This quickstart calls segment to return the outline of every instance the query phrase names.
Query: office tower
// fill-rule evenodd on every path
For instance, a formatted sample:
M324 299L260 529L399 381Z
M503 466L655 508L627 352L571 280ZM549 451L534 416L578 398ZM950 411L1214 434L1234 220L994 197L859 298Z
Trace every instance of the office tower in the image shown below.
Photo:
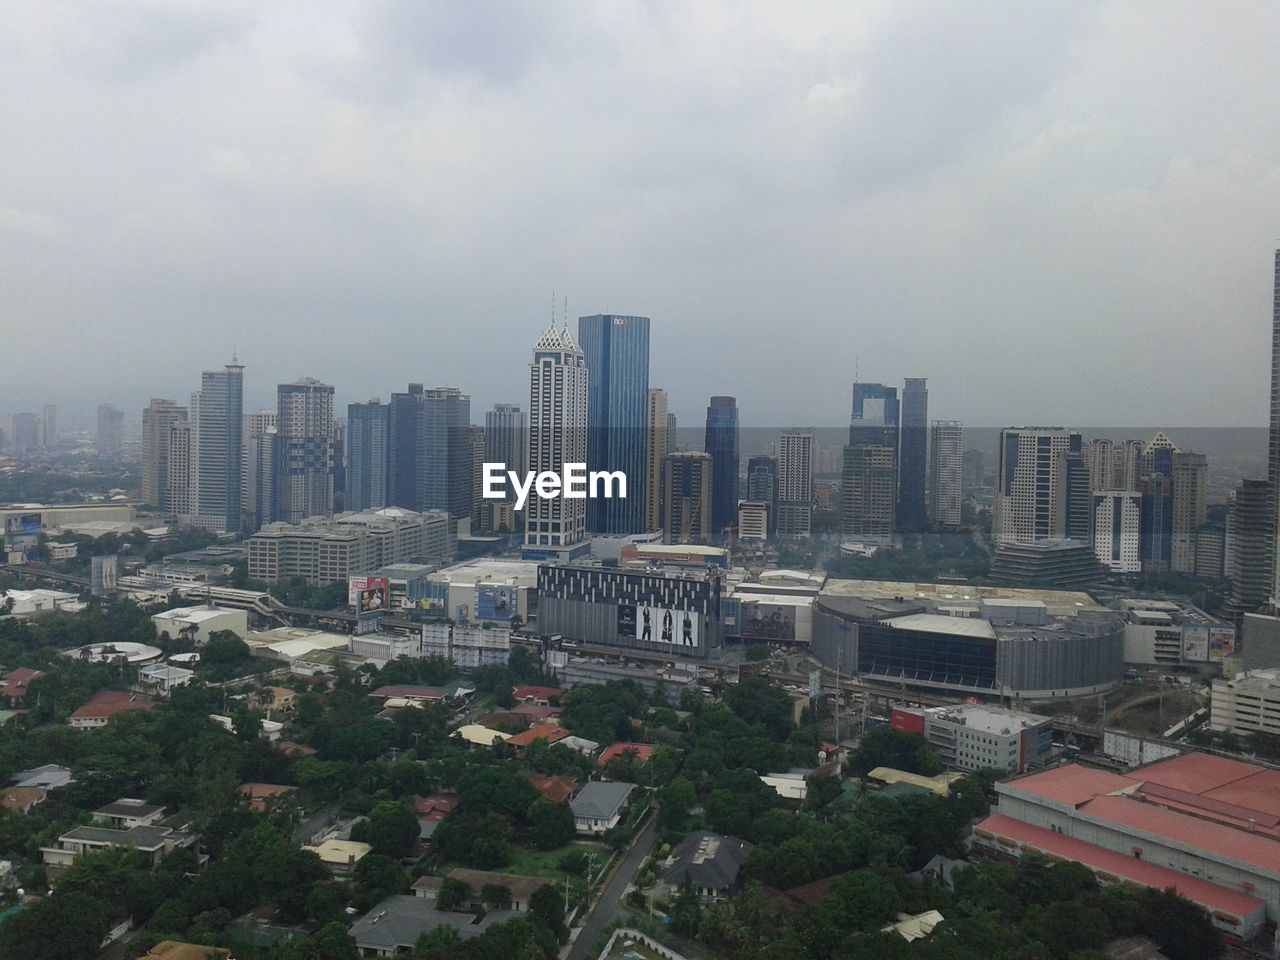
M1119 469L1120 461L1114 444L1110 439L1101 438L1092 440L1087 445L1090 473L1090 489L1095 492L1109 491L1122 489L1123 477L1123 470Z
M735 524L737 518L739 459L738 411L735 398L726 396L713 396L707 409L704 448L711 458L711 470L712 507L710 521L713 534L718 537Z
M188 414L186 408L178 405L173 400L153 398L143 412L142 420L141 473L141 498L144 503L166 511L172 509L169 494L169 455L170 449L169 434L175 423L186 423Z
M389 504L418 512L422 511L421 492L417 481L419 465L419 442L422 426L421 406L424 389L422 383L409 383L407 392L391 394L389 416L389 435L388 496Z
M1222 579L1226 575L1224 566L1226 541L1226 532L1224 526L1206 524L1197 531L1195 541L1195 565L1194 572L1196 577L1207 579Z
M1071 439L1068 449L1061 454L1058 461L1058 496L1055 507L1056 515L1055 527L1061 536L1082 541L1089 541L1091 526L1091 495L1089 463L1080 436L1076 433Z
M897 512L896 522L897 530L914 533L925 531L927 524L926 496L927 482L928 401L927 380L923 378L905 378L900 413L900 441Z
M278 519L278 489L277 485L278 447L278 409L257 411L244 416L242 430L242 529L253 533L263 526Z
M1272 588L1269 559L1274 540L1270 519L1269 483L1264 480L1244 480L1234 492L1228 506L1226 536L1226 573L1231 585L1226 607L1236 617L1258 610L1268 603Z
M1193 574L1196 568L1197 534L1207 520L1206 496L1208 483L1207 458L1202 454L1181 451L1173 454L1173 485L1171 570L1178 573Z
M767 539L770 528L769 506L762 501L748 500L741 500L738 505L738 540L743 541L758 541L762 542Z
M897 528L898 473L900 449L898 389L878 383L854 383L853 388L852 411L848 444L843 450L841 493L843 500L841 530L844 535L860 539L883 541L890 539Z
M333 473L333 513L345 512L346 463L347 465L345 444L346 440L346 422L335 418L333 448L333 460L334 464Z
M962 490L967 491L985 485L985 455L982 450L970 448L963 451L962 458Z
M667 453L676 452L679 448L677 432L678 432L678 421L675 413L669 413L667 417Z
M379 510L389 505L390 407L376 398L364 403L351 403L348 407L346 447L348 464L346 477L344 509L348 511Z
M1114 573L1125 574L1142 572L1141 538L1142 494L1131 491L1108 490L1092 493L1093 521L1093 546L1096 559Z
M457 518L470 517L472 512L473 464L470 413L470 398L455 387L439 387L425 390L422 397L417 476L423 510L442 510Z
M484 503L482 485L486 448L486 432L484 426L472 425L469 429L471 458L471 510L470 519L472 533L483 528Z
M593 314L579 318L579 342L589 374L587 468L591 471L620 471L627 477L627 498L591 499L587 505L587 528L596 533L635 533L643 530L646 501L646 435L649 380L649 317Z
M192 483L191 508L193 525L212 532L223 533L239 532L241 524L242 486L242 458L243 366L234 359L222 371L203 371L200 391L192 396L190 419L192 426Z
M1067 492L1062 487L1063 474L1059 462L1067 452L1081 450L1081 434L1060 428L1006 428L1001 430L993 522L993 538L996 544L1031 544L1040 540L1064 537L1066 512L1061 503Z
M100 457L115 457L121 455L123 444L123 412L109 404L101 404L97 409L96 453Z
M703 452L675 452L665 458L663 470L663 501L665 505L664 542L668 544L705 543L712 533L713 463L711 456Z
M932 427L932 436L929 453L930 461L930 486L929 509L932 522L940 528L955 529L960 526L962 517L963 427L961 421L947 420L934 420Z
M1172 547L1173 479L1160 471L1140 477L1138 484L1141 501L1141 556L1143 573L1167 573L1170 568Z
M858 541L886 543L892 540L895 527L896 497L896 464L892 447L878 444L852 443L844 447L841 489L842 503L840 528L842 536Z
M42 411L41 436L41 444L44 449L50 449L55 446L58 438L57 429L57 407L53 404L45 404Z
M30 413L17 413L12 416L11 423L11 436L10 440L11 452L15 454L35 453L39 446L39 422L37 417Z
M583 354L566 327L557 329L553 323L534 344L530 373L529 439L530 469L535 472L551 471L563 477L565 463L586 462L588 373ZM561 548L583 541L586 525L586 500L559 497L549 500L533 495L525 509L526 517L525 548Z
M518 405L501 403L485 414L485 461L506 464L506 469L514 470L523 475L527 467L528 424L526 414Z
M292 383L280 384L277 389L276 446L275 479L276 483L276 521L298 523L309 517L328 516L333 514L334 434L334 388L311 378L302 378Z
M167 448L166 460L167 466L166 486L162 494L166 511L186 522L192 522L195 489L194 482L193 424L185 418L171 423L164 441Z
M778 480L778 464L777 457L772 455L757 455L748 459L746 486L746 499L762 503L767 507L769 533L775 532L777 522Z
M1115 452L1117 460L1116 467L1116 489L1133 490L1138 489L1138 480L1142 474L1143 450L1146 445L1145 441L1134 439L1126 440L1123 445L1116 448Z
M778 470L778 512L777 531L779 535L805 537L810 536L813 500L813 434L811 430L790 430L781 434L779 441Z
M650 388L647 397L646 462L645 471L646 477L644 527L647 533L662 529L662 463L667 453L671 452L668 425L671 418L668 409L668 396L666 391L660 388Z
M1272 536L1266 559L1269 577L1272 581L1271 594L1274 610L1276 604L1280 604L1280 509L1277 505L1280 501L1280 249L1276 249L1273 277L1273 313L1268 473L1267 477L1269 492L1269 526Z

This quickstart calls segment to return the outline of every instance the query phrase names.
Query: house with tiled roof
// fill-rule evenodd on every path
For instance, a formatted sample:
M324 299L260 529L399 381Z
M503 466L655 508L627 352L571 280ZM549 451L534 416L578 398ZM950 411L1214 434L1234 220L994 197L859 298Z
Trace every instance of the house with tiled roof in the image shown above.
M105 726L113 716L123 713L138 710L151 710L155 704L147 697L134 693L115 691L103 691L94 695L70 715L68 723L74 729L96 729Z
M528 772L526 778L542 797L556 803L565 803L569 801L577 790L579 782L576 778L565 775L546 775L533 772Z

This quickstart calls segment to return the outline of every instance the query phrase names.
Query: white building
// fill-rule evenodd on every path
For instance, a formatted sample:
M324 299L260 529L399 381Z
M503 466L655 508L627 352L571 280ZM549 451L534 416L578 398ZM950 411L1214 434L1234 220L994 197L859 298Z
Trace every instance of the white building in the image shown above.
M190 669L161 663L148 665L139 670L138 679L143 686L163 696L167 696L177 687L188 685L195 676L195 672Z
M778 462L778 500L776 530L779 535L807 537L811 531L813 500L813 471L814 437L812 431L786 431L780 435Z
M1096 558L1114 573L1141 573L1141 561L1141 493L1134 491L1106 491L1092 494L1093 545Z
M1060 428L1006 428L1001 431L993 521L993 538L996 544L1027 544L1064 535L1064 520L1059 516L1065 495L1060 468L1061 459L1079 440L1079 434Z
M972 704L960 704L933 708L893 707L892 727L900 731L920 734L936 749L943 762L950 768L971 771L990 769L1023 773L1030 765L1043 763L1052 753L1052 722L1050 718L995 706Z
M421 657L437 656L451 660L461 668L472 668L491 665L504 665L509 661L510 649L510 627L505 624L460 623L456 624L446 621L433 621L422 624Z
M591 835L604 833L618 825L631 795L636 788L635 784L616 781L589 781L570 801L570 807L575 819L577 833Z
M588 374L584 355L567 328L557 329L553 322L535 344L530 368L529 469L535 473L550 472L563 476L565 463L585 463L587 459L587 398ZM559 497L548 500L534 495L525 508L526 520L525 549L554 551L580 543L585 538L586 500Z
M957 528L961 523L963 448L963 429L961 421L947 420L934 420L932 426L932 436L930 446L930 486L929 509L934 523L942 527Z
M1271 668L1250 671L1233 679L1216 679L1211 683L1210 726L1213 730L1230 732L1242 736L1257 732L1280 736L1280 669Z
M11 589L0 593L0 606L6 605L12 600L11 614L18 616L29 616L59 611L78 612L84 609L84 604L80 602L77 594L60 591L44 589L23 590Z
M176 608L152 616L157 635L166 634L173 640L189 637L196 646L203 646L215 632L230 631L243 640L249 635L247 610L200 605Z
M767 539L769 518L768 513L768 504L760 501L744 500L738 502L738 539L743 540L752 540L763 541Z
M416 658L421 657L422 645L421 637L416 635L404 636L371 633L360 635L354 635L349 638L348 650L355 655L370 661L385 663L402 656Z

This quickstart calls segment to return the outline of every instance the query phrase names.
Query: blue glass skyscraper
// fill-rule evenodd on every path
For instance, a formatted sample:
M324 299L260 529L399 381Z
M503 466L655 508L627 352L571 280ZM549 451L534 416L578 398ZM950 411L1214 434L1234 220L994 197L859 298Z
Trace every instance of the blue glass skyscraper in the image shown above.
M738 411L735 398L726 396L713 396L707 409L705 433L705 449L711 458L711 535L718 537L736 522L739 458Z
M649 378L649 317L616 315L596 315L579 317L579 344L583 352L588 373L587 460L588 470L622 471L626 475L627 498L588 499L587 529L599 533L636 533L644 530L644 509L646 498L646 433Z

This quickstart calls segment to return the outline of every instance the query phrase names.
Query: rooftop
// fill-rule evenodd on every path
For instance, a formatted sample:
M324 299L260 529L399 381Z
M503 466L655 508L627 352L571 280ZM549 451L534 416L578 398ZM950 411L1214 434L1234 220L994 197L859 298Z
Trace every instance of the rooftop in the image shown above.
M630 795L636 788L636 784L608 781L591 781L584 785L577 795L570 802L571 809L576 817L607 820L617 814L624 805Z
M452 929L464 940L479 936L489 925L509 919L513 914L509 911L491 911L481 919L470 913L449 912L434 910L427 899L408 895L396 895L384 899L350 927L349 934L361 949L380 949L388 955L411 951L422 934L430 932L442 926Z
M1051 608L1077 607L1087 609L1103 609L1087 593L1080 591L988 585L965 585L919 582L828 579L820 596L847 596L868 599L924 599L943 604L964 600L980 600L1005 599L1021 601L1041 601Z
M888 619L887 624L897 629L906 629L932 633L955 635L995 640L996 634L990 622L984 619L946 616L947 615L920 613Z
M243 611L230 608L210 607L203 605L174 608L155 615L162 618L195 624L220 618L227 615L243 614Z
M973 704L957 704L959 705L928 708L925 712L934 718L961 725L967 728L986 733L1009 734L1013 731L1042 726L1050 721L1046 717L996 706Z

